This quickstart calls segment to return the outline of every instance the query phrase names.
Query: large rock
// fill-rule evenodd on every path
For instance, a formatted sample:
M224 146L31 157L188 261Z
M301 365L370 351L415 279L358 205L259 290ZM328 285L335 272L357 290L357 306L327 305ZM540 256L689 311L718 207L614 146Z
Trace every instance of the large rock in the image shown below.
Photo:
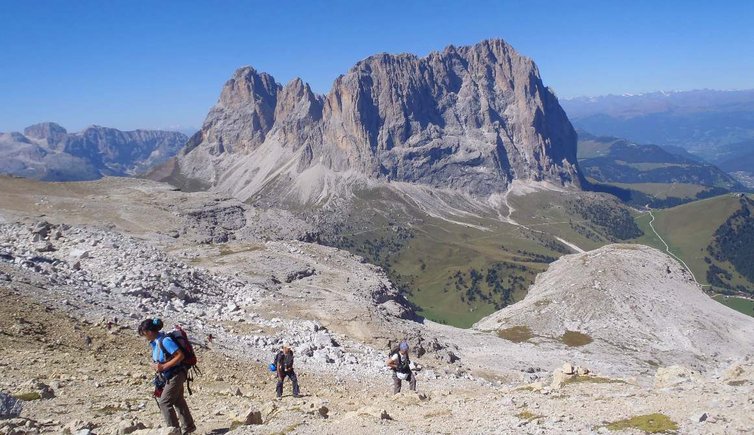
M0 419L4 419L15 418L19 416L22 410L23 406L21 401L3 392L0 392Z
M169 180L186 188L216 186L245 200L263 191L270 199L277 190L282 196L274 200L310 201L327 192L334 176L360 174L373 179L413 182L431 186L453 188L481 196L504 191L513 179L546 180L559 184L581 184L576 157L576 134L554 94L542 84L536 65L502 40L487 40L473 46L447 48L422 58L408 54L378 54L362 60L337 80L326 96L317 95L298 78L283 86L268 74L246 67L237 70L224 87L216 106L209 112L201 131L191 138L179 156Z
M699 373L686 367L675 365L668 367L661 367L657 369L655 376L655 382L654 384L655 388L663 388L672 387L691 382L699 378Z
M250 408L245 414L243 420L243 424L248 425L259 425L263 424L262 414L261 411L255 408Z

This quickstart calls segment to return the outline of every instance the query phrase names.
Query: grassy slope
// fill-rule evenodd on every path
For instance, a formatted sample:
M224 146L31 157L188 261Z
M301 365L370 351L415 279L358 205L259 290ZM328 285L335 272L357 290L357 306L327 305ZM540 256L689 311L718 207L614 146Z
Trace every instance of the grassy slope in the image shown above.
M735 310L748 315L754 317L754 300L736 297L731 297L720 295L716 295L713 299Z
M512 215L513 219L529 228L559 237L585 250L592 250L612 242L602 235L602 230L569 209L567 202L571 200L578 201L587 200L588 196L578 197L555 191L541 191L522 196L512 196L509 200L515 210ZM580 225L588 228L600 236L596 240L586 237L574 229L574 225Z
M661 199L665 199L670 197L681 198L693 198L698 194L708 189L707 187L698 184L676 183L605 183L625 189L632 189L655 197Z
M739 199L731 195L728 194L698 201L667 209L654 211L655 218L654 227L670 246L671 252L683 259L689 266L699 282L703 284L708 284L706 277L708 266L704 261L707 247L710 243L717 228L725 222L728 217L740 208ZM665 251L664 246L651 231L648 224L650 219L648 213L637 217L637 224L644 230L645 235L635 240L636 242L649 245ZM745 280L726 262L718 265L732 273L734 277L734 284L752 285Z
M485 275L491 264L502 263L524 266L527 270L523 271L507 267L501 277L505 288L511 288L514 277L519 276L525 284L514 287L513 300L520 300L525 294L525 290L537 274L546 269L548 264L518 261L517 250L544 255L554 256L558 254L525 237L519 229L512 225L499 224L492 226L492 231L487 232L446 222L438 219L429 219L396 259L394 271L411 281L412 294L410 299L422 308L421 314L433 320L467 328L481 318L496 311L496 307L479 299L464 302L461 298L464 292L455 289L453 274L461 271L467 284L470 280L468 270L474 269ZM490 289L483 283L479 286L488 294Z
M505 305L505 294L510 293L509 302L520 300L538 273L546 270L548 262L571 250L556 240L554 236L560 237L584 249L593 249L609 242L603 236L594 241L574 231L569 222L574 221L590 226L579 216L572 215L564 200L569 197L560 192L537 192L509 199L516 210L512 217L517 221L528 226L529 230L500 220L494 212L484 216L451 218L488 229L486 230L451 222L425 214L412 203L385 189L359 191L353 214L347 218L349 225L339 231L340 241L333 244L364 256L367 260L385 268L393 281L407 290L409 299L420 308L420 314L432 320L465 328ZM476 293L469 294L472 273L481 275ZM488 284L487 278L490 273L497 273L497 288ZM598 234L600 230L594 226L594 233Z

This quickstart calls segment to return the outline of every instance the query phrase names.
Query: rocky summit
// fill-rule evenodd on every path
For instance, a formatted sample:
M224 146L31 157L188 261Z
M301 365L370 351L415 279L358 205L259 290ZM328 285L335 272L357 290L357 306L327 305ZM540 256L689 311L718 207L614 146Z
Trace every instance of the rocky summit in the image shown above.
M69 133L64 127L52 122L45 122L26 127L23 132L0 133L0 173L49 181L72 181L97 179L106 176L128 176L142 173L174 156L187 140L186 135L176 132L149 130L121 131L113 128L91 126L78 133Z
M309 190L303 201L324 194L333 179L356 178L409 182L428 186L450 188L481 197L505 191L513 180L549 181L561 185L581 186L576 157L576 134L553 92L544 86L534 61L519 54L503 40L487 40L472 46L447 48L424 57L407 54L378 54L362 60L335 81L328 95L317 95L299 78L283 86L268 74L246 67L238 69L224 86L217 104L211 109L201 130L192 137L175 161L158 173L158 179L168 180L185 188L216 188L245 200L274 191Z

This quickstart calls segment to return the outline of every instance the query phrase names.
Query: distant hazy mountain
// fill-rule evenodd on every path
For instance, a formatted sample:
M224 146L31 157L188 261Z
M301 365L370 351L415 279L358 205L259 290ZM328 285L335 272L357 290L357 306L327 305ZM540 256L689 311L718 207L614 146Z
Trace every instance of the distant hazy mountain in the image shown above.
M93 125L78 133L69 133L58 124L48 122L34 125L26 128L23 134L18 132L0 133L0 173L50 181L67 181L96 179L106 175L119 176L135 175L142 173L174 156L188 139L184 134L176 132L143 130L125 131Z
M657 92L638 95L612 95L597 97L585 97L560 100L574 126L598 135L606 135L622 137L638 142L681 147L714 163L754 150L746 144L754 142L754 90L732 91L698 90L682 92Z
M741 191L746 189L732 176L715 166L696 158L689 158L682 152L672 152L656 145L639 144L623 139L606 136L594 136L579 129L579 166L586 177L596 182L618 187L624 191L613 192L626 201L638 205L650 204L654 207L670 206L728 191Z

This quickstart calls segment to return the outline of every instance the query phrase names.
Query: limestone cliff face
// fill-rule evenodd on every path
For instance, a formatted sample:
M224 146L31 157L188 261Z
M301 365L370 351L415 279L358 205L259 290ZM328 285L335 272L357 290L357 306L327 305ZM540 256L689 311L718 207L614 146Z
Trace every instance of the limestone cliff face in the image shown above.
M553 93L544 86L534 63L501 40L491 40L467 47L450 47L422 58L408 54L395 55L381 54L367 58L336 79L330 92L325 96L316 95L299 78L282 87L270 76L248 67L239 69L226 84L216 105L210 112L201 131L191 139L179 158L177 167L181 179L197 179L235 193L243 190L247 196L270 184L292 179L317 165L335 173L356 172L370 178L401 181L458 189L481 196L505 190L513 179L546 180L559 184L579 186L581 181L576 162L576 134Z

